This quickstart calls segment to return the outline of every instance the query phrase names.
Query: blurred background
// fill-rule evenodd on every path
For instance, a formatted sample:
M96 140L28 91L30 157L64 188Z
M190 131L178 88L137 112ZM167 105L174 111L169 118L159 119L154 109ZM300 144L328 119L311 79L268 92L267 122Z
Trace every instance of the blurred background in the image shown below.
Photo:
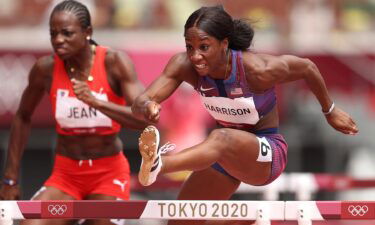
M360 130L357 136L346 136L333 130L326 122L319 104L303 82L297 82L281 85L277 87L281 125L280 129L289 144L288 161L286 173L323 173L348 176L358 179L375 179L375 95L375 0L171 0L81 0L90 10L94 27L93 39L102 45L125 51L133 59L139 78L146 86L159 75L170 57L177 52L184 51L183 26L188 16L195 10L202 6L223 4L226 10L235 18L247 18L251 20L256 31L251 51L278 55L283 54L292 54L310 59L316 63L323 75L335 104L353 116ZM51 53L48 23L50 11L59 0L0 0L0 170L3 170L10 128L10 123L19 103L21 94L27 83L28 72L37 58ZM170 141L177 144L178 150L200 142L215 125L201 106L198 96L189 85L183 85L163 106L160 126L163 141ZM23 199L28 199L38 190L50 173L53 160L54 143L56 136L49 101L46 96L35 112L32 131L22 163L20 182L23 188ZM162 188L141 188L135 179L132 180L134 189L132 199L175 199L181 181L186 177L187 173L179 173L166 176ZM308 198L323 200L375 200L375 189L369 187L365 190L317 190ZM130 162L133 175L138 172L140 161L137 145L139 131L123 129L121 137L125 144L124 151ZM264 198L257 192L247 191L236 194L233 198L238 199L254 200ZM281 200L290 200L297 199L295 193L281 192L276 197Z

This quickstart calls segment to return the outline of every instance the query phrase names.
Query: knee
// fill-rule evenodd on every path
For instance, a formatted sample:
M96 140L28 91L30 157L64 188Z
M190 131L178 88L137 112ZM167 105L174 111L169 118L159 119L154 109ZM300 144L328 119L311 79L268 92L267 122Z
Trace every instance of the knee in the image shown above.
M231 133L230 131L229 133L229 129L223 128L219 129L216 129L211 132L208 137L208 140L216 144L215 149L220 150L226 150L232 146L233 146L233 139Z
M225 128L221 128L219 129L215 129L211 131L208 137L208 139L213 139L211 140L219 141L224 139L227 138L228 134L227 130Z

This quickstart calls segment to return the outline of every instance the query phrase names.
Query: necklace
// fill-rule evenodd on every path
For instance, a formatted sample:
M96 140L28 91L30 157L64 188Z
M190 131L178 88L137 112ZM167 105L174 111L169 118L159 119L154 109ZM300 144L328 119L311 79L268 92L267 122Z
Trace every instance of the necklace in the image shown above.
M82 75L87 78L87 81L92 82L94 79L93 75L90 73L89 73L87 77L86 74L85 73L81 71L77 71L77 73L78 73ZM92 67L93 63L93 61L95 54L95 50L96 46L95 45L91 45L91 50L92 54L91 61L91 66L89 67ZM76 70L74 67L70 67L69 70L71 73L72 74L76 73ZM91 72L91 70L90 68L90 72Z
M87 81L92 82L94 79L93 75L91 74L90 73L87 77ZM75 73L75 68L73 67L71 67L70 70L71 73ZM83 74L85 77L85 74L83 72L79 71L79 73Z
M224 79L227 79L227 74L229 65L230 53L229 48L227 51L226 69L225 70Z

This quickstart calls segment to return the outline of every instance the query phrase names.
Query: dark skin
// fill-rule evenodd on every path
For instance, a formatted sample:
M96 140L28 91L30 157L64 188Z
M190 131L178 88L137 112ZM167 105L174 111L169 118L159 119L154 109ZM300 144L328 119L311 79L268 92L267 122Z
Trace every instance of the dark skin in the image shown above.
M214 129L203 142L199 144L172 155L162 157L163 164L160 173L166 173L187 170L194 171L184 184L178 198L182 200L222 200L229 199L242 181L252 185L262 185L269 179L271 171L271 162L257 162L259 151L259 142L254 134L236 129L226 128ZM142 95L138 97L132 107L133 112L139 116L155 123L159 120L161 107L160 103L172 95L182 82L187 82L197 89L198 76L209 76L216 79L224 79L228 77L227 64L231 66L231 58L227 61L226 50L229 44L227 38L221 41L209 35L197 27L187 29L185 39L187 51L176 55L171 59L162 73L147 89ZM321 105L323 111L328 111L332 103L323 79L316 66L309 60L290 55L274 56L263 54L256 54L249 51L243 51L243 59L247 81L252 92L261 93L278 84L299 80L304 80ZM332 112L326 116L326 120L334 129L345 134L353 135L358 132L357 126L350 116L336 106ZM277 127L280 124L276 107L255 124L255 130ZM224 169L236 179L223 175L210 167L215 161L219 163ZM170 221L169 224L204 224L204 221ZM142 157L147 159L148 153L140 148Z
M86 82L92 63L95 56L95 50L88 40L92 33L91 27L83 28L74 14L70 12L60 11L52 15L50 22L51 44L56 54L64 61L66 70L72 81L75 94L78 99L99 110L104 114L120 123L127 128L142 129L147 125L143 120L135 119L129 106L117 105L113 103L99 100L93 96ZM29 83L23 93L20 104L12 124L8 153L4 177L17 180L22 155L29 135L31 118L38 104L44 95L49 93L51 87L54 64L53 55L39 58L29 73ZM108 136L98 135L73 136L58 135L56 149L56 153L78 160L93 159L114 155L123 149L122 143L117 134L107 135ZM105 58L105 65L108 81L113 91L126 100L127 104L131 105L137 96L144 90L143 85L138 80L132 63L129 57L117 51L108 49ZM71 200L74 198L53 187L47 187L45 191L36 196L34 200ZM19 186L2 185L0 192L0 199L12 200L19 199ZM87 199L106 200L115 200L117 197L94 194L87 196ZM23 224L52 224L49 220L27 220ZM113 224L106 220L90 221L90 223L101 224ZM54 220L53 224L66 224L67 221ZM72 66L81 73L73 73L69 71Z

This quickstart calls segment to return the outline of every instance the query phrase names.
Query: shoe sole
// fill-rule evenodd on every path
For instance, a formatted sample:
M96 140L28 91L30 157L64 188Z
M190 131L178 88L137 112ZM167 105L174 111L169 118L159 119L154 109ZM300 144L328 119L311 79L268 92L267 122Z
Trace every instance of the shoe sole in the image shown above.
M141 166L140 169L138 176L139 181L143 186L147 186L150 185L149 180L149 179L154 162L158 156L158 152L160 137L159 132L157 128L153 126L149 126L145 128L145 129L142 133L139 139L139 151L141 152L142 160Z

